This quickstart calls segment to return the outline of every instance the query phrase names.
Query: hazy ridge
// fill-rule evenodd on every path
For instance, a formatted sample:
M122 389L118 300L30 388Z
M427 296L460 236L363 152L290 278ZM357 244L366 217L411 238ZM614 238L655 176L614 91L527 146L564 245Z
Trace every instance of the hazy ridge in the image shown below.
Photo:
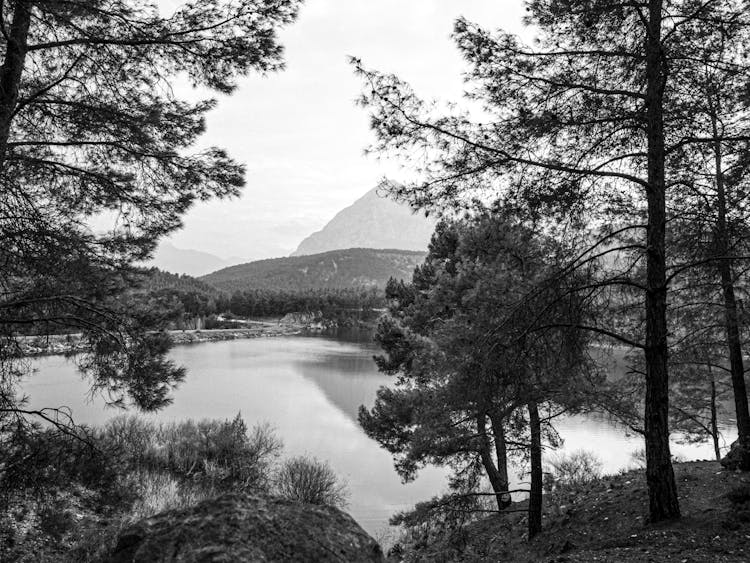
M312 234L303 240L291 256L300 256L350 248L397 249L420 251L426 252L436 221L421 214L415 213L407 206L379 196L374 188L354 203L341 211L321 230Z

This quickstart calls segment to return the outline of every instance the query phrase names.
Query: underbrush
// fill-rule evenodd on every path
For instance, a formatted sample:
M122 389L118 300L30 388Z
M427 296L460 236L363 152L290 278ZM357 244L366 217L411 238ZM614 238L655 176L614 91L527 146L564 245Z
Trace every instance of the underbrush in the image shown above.
M230 491L283 496L292 500L340 506L345 504L345 489L328 465L312 458L299 457L280 463L283 444L270 426L263 424L249 428L238 414L233 420L208 420L161 423L135 416L120 416L98 429L81 428L76 435L52 429L30 431L15 443L8 463L0 467L0 503L7 508L0 514L0 561L92 561L105 559L121 529L131 523L169 509L183 508Z
M282 449L282 444L268 425L257 425L249 431L239 413L232 421L205 420L197 421L190 420L168 423L154 423L135 416L115 418L97 433L97 442L108 460L125 469L124 473L143 474L166 474L182 482L187 481L196 486L213 491L240 490L267 492L270 486L271 470Z

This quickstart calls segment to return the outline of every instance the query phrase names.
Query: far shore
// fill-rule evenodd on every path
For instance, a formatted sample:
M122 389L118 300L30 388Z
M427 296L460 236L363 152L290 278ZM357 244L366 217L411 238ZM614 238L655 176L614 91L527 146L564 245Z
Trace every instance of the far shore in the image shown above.
M299 335L305 331L305 325L286 322L265 320L263 321L249 321L247 328L217 329L198 329L172 330L168 331L175 345L180 345L231 340ZM61 335L30 336L21 338L19 343L24 356L29 357L40 356L61 355L83 351L83 345L79 334L65 334Z

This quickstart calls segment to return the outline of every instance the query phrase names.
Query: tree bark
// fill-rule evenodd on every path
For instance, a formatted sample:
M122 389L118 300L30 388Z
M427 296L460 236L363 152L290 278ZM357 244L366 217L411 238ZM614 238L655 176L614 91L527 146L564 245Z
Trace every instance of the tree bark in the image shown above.
M4 166L12 119L18 101L19 89L27 52L27 43L31 17L31 3L27 0L16 0L3 63L0 69L0 171Z
M505 436L504 428L502 423L503 419L502 415L493 414L489 416L494 437L497 464L497 468L501 481L506 484L506 491L509 487L508 469L507 458L507 446ZM503 501L503 506L506 507L510 505L512 500L509 492L498 498Z
M668 375L666 250L665 238L666 216L665 147L663 105L667 71L664 64L662 48L662 16L663 0L649 0L649 13L646 42L646 118L648 177L647 200L648 211L646 285L646 336L645 349L646 371L645 425L646 467L650 518L653 522L680 517L680 511L670 453L668 419L669 410Z
M710 406L711 418L710 426L716 461L721 461L721 455L719 441L719 437L717 417L716 392L716 385L710 365L709 367L709 371L711 379L710 381L711 389L711 402Z
M531 476L531 481L528 511L528 535L530 540L542 530L543 473L542 466L541 426L537 403L531 400L528 404L531 443L530 454Z
M728 349L739 442L745 450L750 450L750 415L744 371L739 317L735 289L727 219L726 185L723 173L722 145L720 140L716 114L718 109L712 105L712 131L714 139L715 181L717 192L717 220L716 225L717 267L720 277L724 303L726 342ZM750 470L750 455L743 455L739 467L744 470Z
M491 445L489 437L486 431L486 415L483 413L479 413L476 419L479 438L479 449L480 457L497 502L498 510L502 510L508 506L509 501L504 500L508 494L507 469L505 480L495 464L492 456Z

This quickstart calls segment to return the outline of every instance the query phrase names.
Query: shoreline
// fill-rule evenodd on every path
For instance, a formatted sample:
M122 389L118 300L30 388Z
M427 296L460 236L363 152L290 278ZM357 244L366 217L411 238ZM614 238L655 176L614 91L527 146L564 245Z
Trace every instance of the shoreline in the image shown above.
M175 346L241 339L268 337L293 336L304 333L304 327L300 325L263 323L257 323L260 325L252 328L232 329L175 330L169 332Z
M249 328L171 330L167 331L175 346L233 340L270 337L293 336L305 333L305 327L300 324L258 321L254 321ZM64 335L34 336L23 337L18 341L23 357L34 357L62 355L80 352L84 350L80 340L80 334L66 334Z

